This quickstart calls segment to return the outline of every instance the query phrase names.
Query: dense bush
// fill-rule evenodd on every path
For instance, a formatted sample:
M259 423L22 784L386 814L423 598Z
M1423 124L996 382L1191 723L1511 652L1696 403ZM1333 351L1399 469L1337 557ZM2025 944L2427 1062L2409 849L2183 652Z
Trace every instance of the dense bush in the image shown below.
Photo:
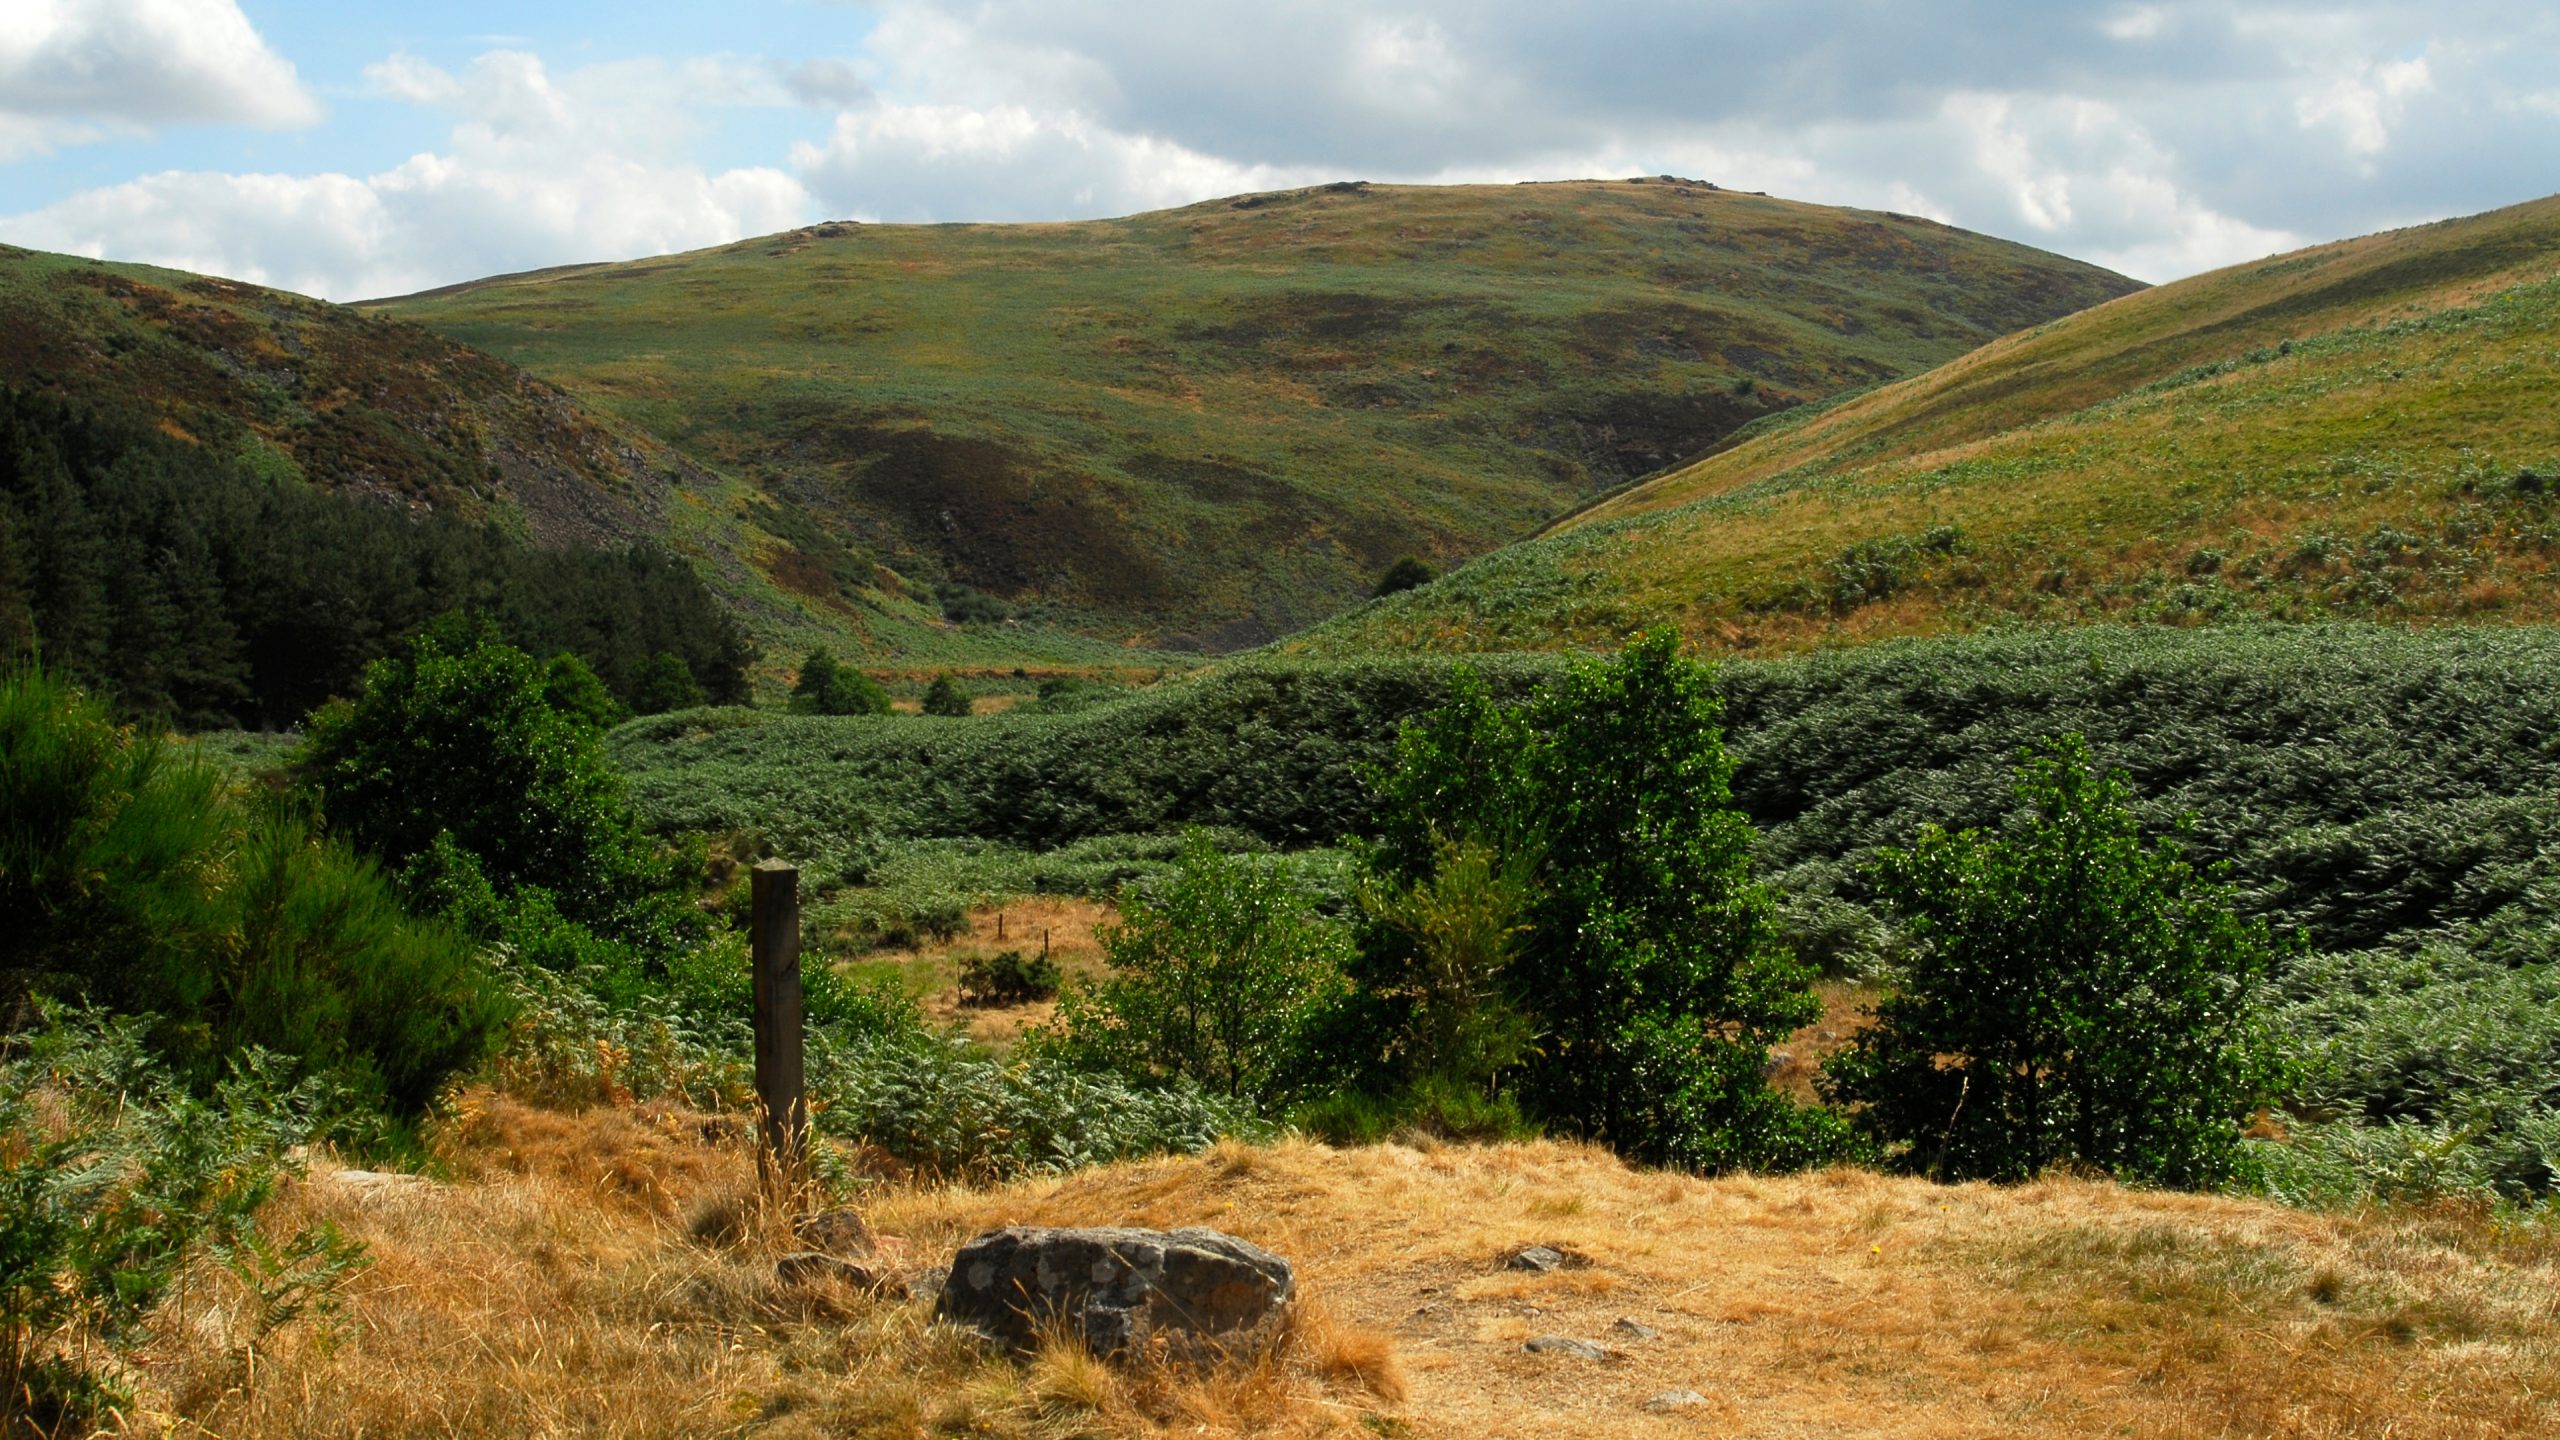
M1346 939L1339 927L1315 914L1309 897L1284 868L1263 858L1225 854L1202 832L1188 836L1174 869L1159 882L1122 891L1119 920L1097 932L1111 972L1100 981L1067 991L1046 1049L1073 1064L1147 1079L1184 1080L1252 1106L1284 1105L1300 1076L1308 1033L1319 1017L1340 1000Z
M160 716L191 728L285 725L355 683L361 671L437 615L462 608L489 616L509 639L539 654L576 653L623 699L635 695L655 657L669 655L710 700L742 702L752 649L739 626L685 563L658 550L548 550L440 515L420 519L366 497L333 495L157 431L152 419L107 417L58 399L0 388L0 660L38 649L56 673L106 687L125 716Z
M339 843L316 841L288 808L228 792L211 770L151 736L116 727L101 706L38 671L0 676L0 972L13 1010L39 994L73 995L130 1014L152 1014L154 1041L190 1075L207 1084L233 1056L254 1045L283 1053L366 1103L415 1116L448 1078L485 1055L505 1016L468 941L447 927L413 918L378 871Z
M920 711L925 715L953 718L969 716L974 710L974 701L952 676L946 673L936 676L922 695Z
M2121 777L2095 770L2080 739L2067 736L2032 753L2018 774L2025 819L2000 834L1925 829L1910 849L1885 851L1877 861L1877 890L1908 928L1915 948L1874 1018L1826 1069L1826 1088L1893 1159L1945 1179L2024 1180L2059 1162L2086 1164L2134 1180L2192 1187L2225 1182L2238 1170L2242 1125L2269 1096L2276 1073L2260 995L2276 953L2263 925L2240 921L2228 890L2195 874L2173 841L2142 839Z
M1751 825L1733 807L1709 672L1683 657L1671 631L1650 631L1611 661L1584 660L1518 707L1499 706L1482 684L1462 684L1453 702L1406 729L1379 794L1379 841L1366 855L1373 884L1411 896L1431 895L1444 867L1465 862L1470 844L1521 865L1517 953L1502 968L1507 997L1536 1031L1536 1046L1509 1080L1530 1116L1602 1141L1639 1160L1708 1170L1806 1163L1838 1154L1844 1137L1829 1116L1795 1107L1767 1087L1768 1046L1818 1013L1807 973L1776 943L1774 898L1750 878ZM1413 927L1372 927L1357 976L1371 995L1385 994L1432 970ZM1430 1035L1429 998L1400 1027L1409 1043ZM1468 923L1495 932L1513 927L1497 912Z
M602 757L593 730L551 704L543 668L483 627L445 623L419 635L402 653L370 665L357 697L314 715L297 769L334 834L398 867L425 867L416 883L449 899L485 885L503 899L538 890L560 915L616 942L671 949L688 936L690 908L671 892L674 873L627 808L620 777Z
M829 651L822 648L805 656L795 679L791 709L798 713L828 716L883 715L891 712L891 703L886 691L862 672L840 664Z
M1058 965L1047 955L1028 957L1017 949L990 955L971 956L961 964L958 979L962 1004L986 1007L1009 1007L1053 999L1058 995L1064 977Z

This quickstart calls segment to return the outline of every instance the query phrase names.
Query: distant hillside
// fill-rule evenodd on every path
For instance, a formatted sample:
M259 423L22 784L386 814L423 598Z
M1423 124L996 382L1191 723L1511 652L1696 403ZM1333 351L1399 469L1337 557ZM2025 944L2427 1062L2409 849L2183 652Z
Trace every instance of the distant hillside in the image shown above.
M636 447L586 414L574 400L516 367L427 331L297 295L205 276L0 246L0 384L63 395L114 411L148 415L174 436L338 490L365 493L409 508L504 520L544 543L594 543L655 533L682 466L673 456Z
M1088 668L1125 661L1121 647L1015 627L993 636L961 634L935 605L873 594L859 611L818 607L767 578L770 555L800 553L756 523L751 502L731 481L503 360L410 324L275 290L155 267L106 263L0 245L0 388L28 397L58 397L119 427L155 430L229 468L495 530L540 549L588 550L660 543L690 563L776 663L791 663L813 643L939 662ZM777 517L775 529L805 534L807 526ZM0 602L0 639L11 629Z
M1671 620L1711 647L1741 652L2009 624L2117 619L2186 624L2229 618L2560 619L2560 200L2558 196L2487 214L2313 248L2135 294L1995 343L1912 380L1775 419L1728 450L1634 488L1436 584L1368 607L1296 643L1315 652L1538 647L1607 640L1636 625Z
M1047 623L1146 644L1215 649L1260 642L1335 613L1408 551L1445 564L1521 536L1606 488L1700 454L1764 413L1920 370L2003 334L2130 291L2132 281L2073 261L1908 217L1816 207L1666 178L1492 187L1327 186L1088 224L923 227L833 223L689 255L503 277L369 305L519 362L611 418L743 482L743 517L781 542L758 559L773 583L854 622L886 602L923 602L955 621Z

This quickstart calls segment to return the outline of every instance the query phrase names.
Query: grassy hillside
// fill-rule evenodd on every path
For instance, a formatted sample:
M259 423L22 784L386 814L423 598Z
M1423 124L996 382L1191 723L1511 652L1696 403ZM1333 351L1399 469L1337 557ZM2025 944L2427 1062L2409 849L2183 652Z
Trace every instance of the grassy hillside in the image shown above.
M1603 639L1630 626L1668 619L1715 648L1741 652L1885 636L2106 618L2192 623L2234 616L2527 619L2560 617L2560 408L2560 197L2477 216L2328 245L2163 286L2001 340L1922 376L1772 421L1731 449L1620 494L1435 586L1368 607L1308 639L1307 649L1356 653L1380 647L1511 648Z
M775 556L801 553L776 533L806 533L732 481L499 358L409 324L284 292L156 267L115 264L0 245L0 386L66 398L276 478L495 527L517 539L548 547L606 547L657 541L689 560L777 663L792 663L811 645L905 657L919 666L963 665L1001 672L1021 664L1081 671L1161 664L1161 658L1037 627L954 627L935 604L871 592L860 607L818 607L771 577Z
M1296 630L1352 602L1401 553L1448 563L1520 536L1604 488L1704 452L1742 424L1780 408L1917 371L2002 334L2126 292L2133 282L2082 264L1912 218L1805 205L1667 179L1490 187L1328 186L1088 224L929 227L829 224L689 255L503 277L370 305L514 360L610 416L746 483L749 521L784 543L760 561L775 583L852 618L886 597L939 602L954 619L1018 616L1159 645L1226 649Z

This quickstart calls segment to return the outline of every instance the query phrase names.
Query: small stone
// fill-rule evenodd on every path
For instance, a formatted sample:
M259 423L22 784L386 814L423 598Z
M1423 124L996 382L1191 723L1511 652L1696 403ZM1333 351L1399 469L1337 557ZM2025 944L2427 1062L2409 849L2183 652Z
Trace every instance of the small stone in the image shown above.
M1558 1270L1566 1264L1567 1257L1559 1250L1546 1246L1530 1246L1510 1255L1503 1264L1506 1269L1544 1273Z
M1660 1392L1643 1402L1643 1409L1656 1412L1669 1412L1704 1407L1710 1403L1707 1397L1693 1390Z
M1606 1348L1588 1340L1562 1336L1550 1335L1534 1338L1524 1343L1523 1349L1529 1353L1563 1355L1586 1360L1601 1361L1609 1358L1610 1353Z
M883 1265L812 1251L801 1251L784 1255L776 1263L776 1277L783 1285L792 1286L831 1282L862 1291L885 1294L903 1298L909 1293L905 1280Z
M1634 1340L1647 1341L1658 1339L1660 1332L1654 1328L1621 1316L1614 1324L1612 1328L1616 1332Z
M841 1257L856 1257L872 1254L878 1245L870 1227L859 1212L849 1207L835 1207L796 1219L793 1224L794 1237L808 1250Z

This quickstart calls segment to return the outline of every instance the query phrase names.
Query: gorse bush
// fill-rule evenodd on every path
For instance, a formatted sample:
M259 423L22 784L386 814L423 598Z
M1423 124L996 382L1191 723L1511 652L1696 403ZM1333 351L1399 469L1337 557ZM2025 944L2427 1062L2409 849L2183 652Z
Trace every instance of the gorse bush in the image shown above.
M469 941L448 927L411 916L375 867L336 842L316 840L291 809L228 792L211 771L156 738L116 727L101 706L38 671L0 675L0 967L13 1009L40 995L74 996L129 1014L151 1015L153 1039L186 1075L210 1084L233 1056L254 1045L277 1052L344 1089L359 1104L415 1117L449 1079L486 1055L506 1016Z
M966 717L974 712L974 700L948 673L935 676L921 697L921 713L929 716L948 717Z
M1887 850L1877 862L1877 890L1911 932L1915 950L1869 1026L1826 1069L1826 1089L1893 1158L1946 1179L2022 1180L2065 1160L2089 1165L2135 1180L2192 1187L2226 1182L2239 1167L2241 1125L2272 1093L2277 1074L2260 995L2277 953L2264 925L2238 919L2229 890L2195 874L2172 841L2142 839L2121 777L2095 770L2082 740L2065 736L2032 753L2018 775L2024 822L1999 835L1926 829L1909 850Z
M1059 993L1063 979L1060 969L1049 956L1026 957L1020 950L1008 950L996 954L972 956L962 963L959 974L959 989L963 1004L986 1007L1008 1007L1052 999Z

